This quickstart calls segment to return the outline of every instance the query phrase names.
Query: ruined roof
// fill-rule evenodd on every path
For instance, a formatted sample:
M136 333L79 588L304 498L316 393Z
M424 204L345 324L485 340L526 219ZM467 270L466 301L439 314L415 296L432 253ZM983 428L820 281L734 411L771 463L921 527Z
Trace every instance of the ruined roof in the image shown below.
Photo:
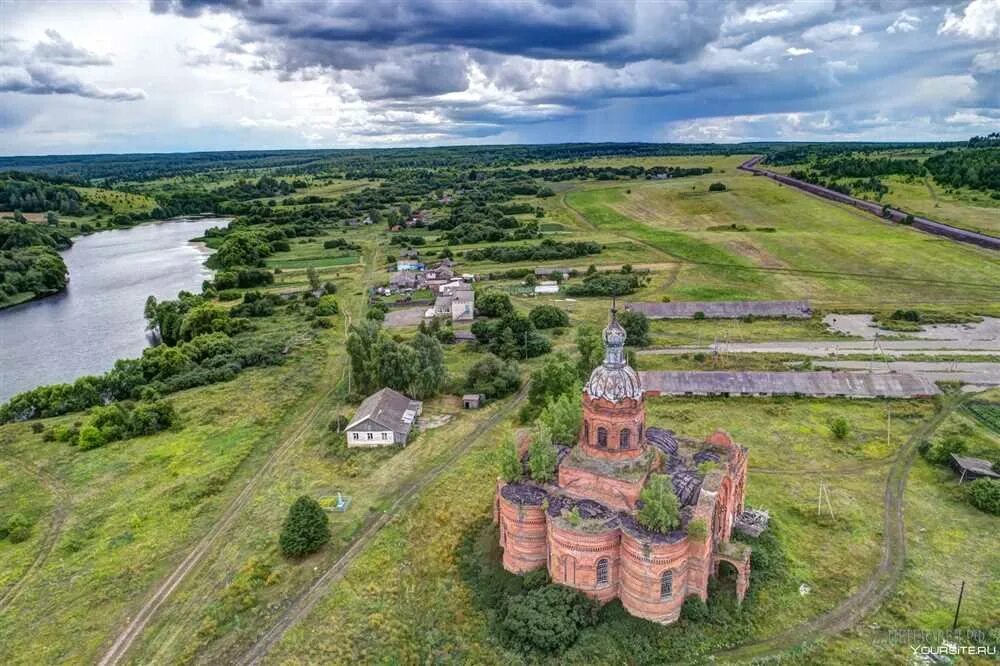
M547 492L543 489L535 485L529 484L507 484L501 488L501 495L509 501L519 505L528 506L540 506L547 496Z

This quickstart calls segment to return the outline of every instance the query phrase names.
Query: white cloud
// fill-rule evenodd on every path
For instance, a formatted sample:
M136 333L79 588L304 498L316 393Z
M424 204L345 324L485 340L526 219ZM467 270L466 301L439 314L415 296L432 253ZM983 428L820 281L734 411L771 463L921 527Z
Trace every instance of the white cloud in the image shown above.
M947 9L943 20L938 29L938 33L975 39L1000 39L1000 0L972 0L960 15L953 13L951 9Z
M789 55L795 57L801 56L813 53L812 49L808 48L788 47L785 52Z
M859 36L863 33L863 29L860 25L842 22L831 22L810 28L803 32L802 36L805 41L814 43L819 42L830 42Z
M910 13L904 10L893 22L891 25L886 28L886 32L890 34L903 33L907 33L912 32L918 29L918 24L923 20L918 16Z

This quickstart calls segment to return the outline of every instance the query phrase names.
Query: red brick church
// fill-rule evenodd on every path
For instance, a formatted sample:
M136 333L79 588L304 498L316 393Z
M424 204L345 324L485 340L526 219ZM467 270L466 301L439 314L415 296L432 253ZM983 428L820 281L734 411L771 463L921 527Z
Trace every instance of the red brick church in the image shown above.
M639 376L627 362L624 352L626 333L613 312L604 334L605 356L603 363L594 369L583 391L583 423L576 447L560 447L557 476L552 484L498 482L494 516L499 525L504 569L520 574L546 566L552 581L575 588L603 603L618 598L631 614L663 624L678 620L683 600L692 594L706 599L709 579L725 561L735 567L737 597L742 600L749 586L750 548L729 540L736 520L743 510L748 450L734 443L724 431L717 431L702 443L677 437L669 430L646 426L644 396ZM667 534L645 529L636 518L640 493L652 473L669 473L680 508L681 526ZM689 534L689 526L697 520L695 531L705 534L701 539Z

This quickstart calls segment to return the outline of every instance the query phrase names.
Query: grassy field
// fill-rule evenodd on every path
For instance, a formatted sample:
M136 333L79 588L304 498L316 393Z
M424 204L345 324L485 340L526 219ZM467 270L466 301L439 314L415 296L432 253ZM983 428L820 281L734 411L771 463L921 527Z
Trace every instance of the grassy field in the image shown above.
M900 303L942 307L974 305L991 311L996 305L993 295L1000 286L1000 262L992 254L908 229L882 223L858 213L748 175L728 173L718 179L727 184L727 192L707 192L707 186L716 176L569 191L564 203L594 227L640 241L682 265L662 293L680 300L760 298L808 298L822 308L884 308Z
M740 442L750 447L751 465L748 504L767 507L780 523L781 541L787 553L787 576L757 592L750 636L767 634L823 612L839 602L873 568L879 556L878 541L885 462L897 445L933 409L929 403L894 403L894 442L885 441L885 404L872 402L793 400L664 400L649 402L648 422L674 428L685 435L704 436L723 423ZM458 544L488 516L498 461L496 446L484 445L468 456L425 496L419 505L384 530L373 545L306 620L289 632L267 663L308 662L417 663L442 660L478 663L524 663L525 658L500 646L485 615L471 604L472 594L456 567ZM575 647L553 663L618 663L631 660L632 645L601 626L585 632ZM824 469L836 517L816 516L817 469ZM851 433L843 442L832 438L827 421L833 416L846 417ZM707 632L701 651L710 651L726 640L726 630ZM673 627L654 630L665 637L683 630ZM802 582L811 588L809 595L798 592Z

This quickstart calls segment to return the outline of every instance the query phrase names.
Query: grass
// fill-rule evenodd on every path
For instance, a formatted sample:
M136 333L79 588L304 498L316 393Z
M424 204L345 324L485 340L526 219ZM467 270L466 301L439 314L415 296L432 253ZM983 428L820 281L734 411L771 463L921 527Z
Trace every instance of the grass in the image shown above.
M751 451L748 504L768 507L782 526L782 542L788 554L788 579L760 590L755 603L752 633L764 635L828 610L847 594L877 562L885 460L894 450L884 438L884 406L879 403L850 401L721 399L717 400L671 399L648 402L648 422L674 428L685 435L704 436L722 424ZM270 662L307 661L381 663L451 661L491 664L524 663L523 656L506 650L490 630L487 616L472 605L472 593L457 569L456 550L464 535L488 514L500 458L495 443L479 446L434 486L414 508L385 529L307 619L291 630L270 656ZM586 631L576 647L552 663L618 663L631 661L631 644L599 627ZM811 474L766 474L762 468L809 469L826 467L836 519L815 516L818 477ZM933 409L929 403L910 402L894 404L896 443ZM844 441L834 440L827 424L834 415L847 418L850 433ZM837 467L869 465L868 471L836 475ZM814 592L802 597L797 590L800 583L808 583ZM718 632L706 635L706 641L722 640ZM654 632L678 631L674 628L653 628Z
M886 307L900 303L918 303L945 308L961 305L990 309L996 304L991 295L1000 285L1000 262L990 253L898 226L885 224L852 210L811 197L760 178L728 172L724 175L622 185L580 188L566 193L566 206L597 228L640 241L683 265L663 291L666 295L683 300L746 298L808 298L825 308ZM774 232L755 231L723 233L708 228L731 224L775 228ZM727 192L707 193L707 183L717 179L727 184Z

